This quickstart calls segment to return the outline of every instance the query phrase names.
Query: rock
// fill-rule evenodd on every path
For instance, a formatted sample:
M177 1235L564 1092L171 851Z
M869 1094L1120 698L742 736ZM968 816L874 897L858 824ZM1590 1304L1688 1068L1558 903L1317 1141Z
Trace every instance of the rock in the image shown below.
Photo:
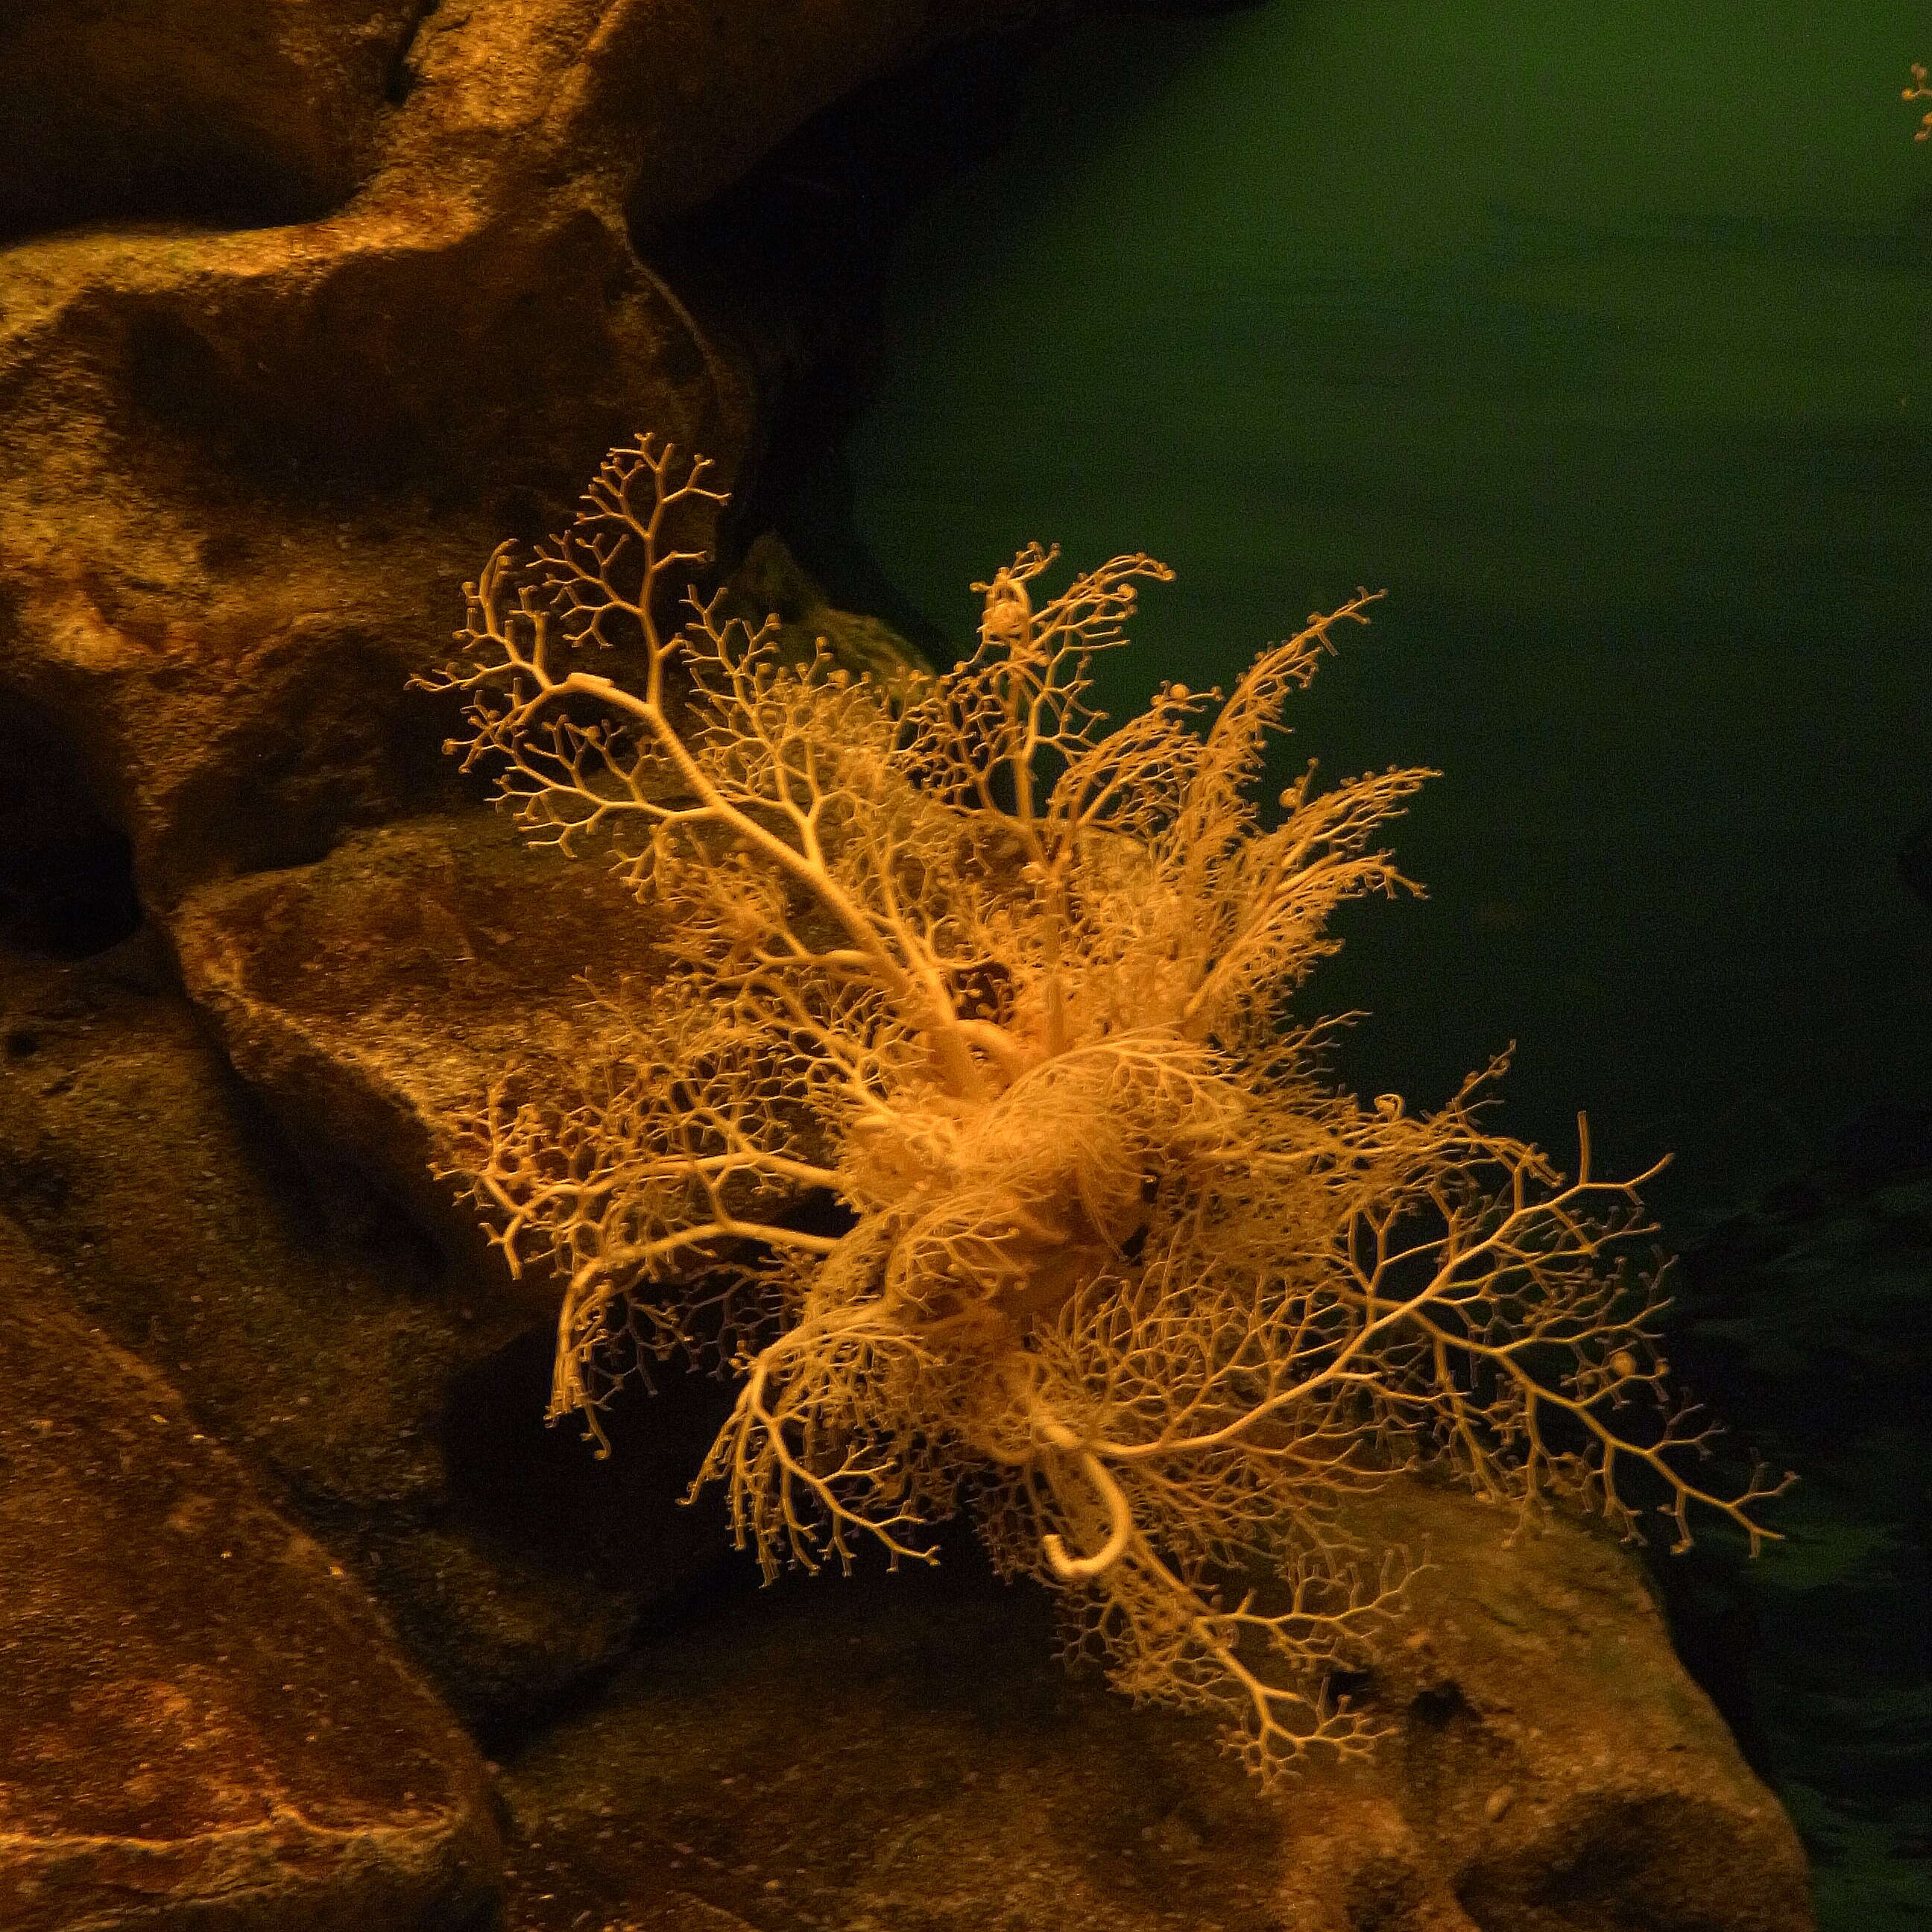
M766 532L753 543L730 581L728 611L755 626L772 616L778 618L777 646L788 662L807 661L821 638L837 662L857 673L868 674L890 689L908 677L932 669L915 646L878 619L836 609L775 533Z
M448 1155L451 1118L481 1104L491 1082L513 1062L542 1066L568 1058L584 1030L574 1016L587 996L580 976L595 962L609 974L650 973L656 928L635 901L599 864L529 848L505 816L477 813L401 822L347 837L320 862L211 883L184 898L172 931L186 991L214 1022L226 1055L315 1161L358 1166L492 1284L510 1285L501 1260L484 1252L474 1212L455 1203L448 1184L432 1180L431 1165ZM527 1303L534 1310L553 1305L540 1286Z
M1378 1924L1372 1916L1342 1916L1337 1902L1383 1888L1430 1902L1416 1923L1501 1928L1568 1925L1799 1932L1812 1924L1805 1862L1790 1822L1742 1758L1723 1721L1676 1658L1660 1611L1634 1556L1594 1526L1555 1518L1510 1533L1510 1519L1456 1490L1401 1484L1366 1503L1362 1516L1370 1535L1428 1555L1412 1588L1408 1632L1364 1691L1399 1726L1385 1765L1356 1775L1341 1816L1361 1819L1372 1856L1336 1861L1334 1837L1300 1828L1291 1843L1325 1842L1331 1876L1325 1887L1302 1887L1315 1926Z
M59 1307L48 1278L29 1274L24 1243L8 1239L0 1268L8 1312L0 1326L0 1457L7 1478L0 1491L0 1920L14 1932L100 1932L120 1927L296 1932L356 1924L389 1932L462 1928L488 1906L498 1886L500 1852L483 1766L469 1739L399 1652L379 1610L340 1564L257 1497L236 1461L208 1438L166 1381Z
M520 1297L427 1166L448 1107L473 1101L511 1044L568 1028L584 924L620 942L640 923L588 866L547 872L440 754L453 716L405 680L445 654L468 577L500 538L556 528L606 446L644 427L705 443L732 478L758 447L771 382L802 373L737 327L716 342L674 284L700 263L708 200L839 96L1012 11L994 0L777 0L748 14L568 0L495 0L438 10L412 0L188 0L161 29L136 0L26 0L0 24L0 944L4 1031L0 1192L104 1328L179 1377L198 1417L377 1591L436 1682L486 1730L531 1720L618 1652L638 1614L703 1571L716 1544L710 1525L675 1506L716 1388L667 1376L646 1446L602 1465L540 1421L550 1309L537 1282ZM237 1084L177 994L177 966L248 1082ZM722 304L750 257L705 286Z
M543 1427L553 1316L540 1299L518 1296L500 1264L453 1268L344 1152L301 1163L257 1098L236 1078L170 980L159 947L138 940L96 958L60 964L0 959L0 1210L12 1214L38 1258L110 1340L140 1352L184 1391L200 1428L240 1454L278 1506L296 1516L380 1598L421 1665L465 1719L488 1730L531 1720L620 1654L639 1615L690 1586L723 1548L716 1520L676 1506L690 1473L686 1446L723 1396L707 1378L665 1376L663 1394L621 1414L622 1454L598 1463L574 1430Z
M499 540L556 528L605 448L646 428L712 453L728 483L756 445L763 398L746 356L712 342L651 260L656 239L842 93L1012 10L994 0L772 0L749 13L570 0L492 0L471 7L200 1L162 34L131 0L102 8L40 3L0 27L0 215L15 237L0 258L0 582L8 698L38 706L127 837L143 902L163 912L203 878L313 860L340 833L458 797L436 752L448 722L433 701L399 698L406 676L438 656L460 612L458 589ZM70 178L48 156L85 155Z
M1526 1528L1511 1541L1504 1519L1460 1492L1404 1484L1364 1503L1363 1528L1430 1558L1413 1583L1407 1635L1355 1694L1392 1730L1366 1765L1305 1772L1270 1798L1216 1748L1199 1720L1144 1708L1058 1666L1043 1594L995 1584L961 1547L940 1572L796 1581L733 1600L651 1646L593 1708L556 1728L507 1763L512 1911L533 1932L695 1900L770 1932L820 1924L869 1932L1052 1925L1057 1932L1580 1932L1641 1924L1653 1932L1801 1932L1811 1924L1804 1862L1789 1824L1676 1660L1636 1564L1595 1530L1566 1520Z
M617 1666L643 1617L662 1634L616 1694L516 1764L531 1932L553 1924L539 1892L650 1924L643 1900L674 1876L659 1924L778 1926L764 1885L705 1889L759 1826L721 1778L818 1764L828 1814L805 1817L796 1838L857 1862L866 1832L962 1832L1018 1886L1017 1911L1108 1868L1034 1818L1026 1793L1064 1785L1090 1816L1128 1807L1124 1850L1143 1901L1202 1886L1199 1924L1247 1924L1240 1861L1265 1855L1273 1886L1314 1927L1334 1898L1493 1899L1484 1932L1536 1926L1533 1900L1567 1883L1589 1900L1722 1896L1710 1928L1802 1926L1802 1876L1784 1822L1676 1664L1635 1570L1594 1535L1560 1524L1500 1547L1501 1524L1458 1492L1430 1490L1378 1503L1383 1534L1434 1558L1412 1586L1418 1642L1364 1689L1401 1727L1363 1781L1306 1779L1263 1832L1252 1787L1193 1726L1058 1675L1040 1596L977 1583L969 1558L940 1574L786 1588L695 1622L679 1610L727 1546L717 1515L675 1507L716 1418L717 1386L678 1380L620 1408L617 1454L596 1463L573 1432L542 1426L550 1348L548 1315L520 1304L500 1270L447 1268L355 1174L320 1196L167 983L164 960L137 944L91 961L12 970L0 1035L0 1187L94 1322L178 1376L201 1427L233 1443L378 1595L446 1696L506 1746ZM444 913L459 926L511 908L525 853L512 842L464 850L425 824L352 842L322 866L244 881L262 916L225 926L236 1052L296 1112L310 1068L383 1064L394 1094L413 1076L381 979L386 951L405 963ZM885 1926L932 1872L896 1862L837 1882ZM974 1787L944 1815L915 1781L1005 1753L1016 1797ZM630 1742L639 1685L683 1685ZM491 971L544 976L541 945L497 954ZM637 1863L654 1846L702 1844L674 1875ZM308 958L340 998L294 994ZM988 1906L985 1892L957 1887L956 1923ZM1157 1773L1170 1796L1156 1809L1136 1781Z

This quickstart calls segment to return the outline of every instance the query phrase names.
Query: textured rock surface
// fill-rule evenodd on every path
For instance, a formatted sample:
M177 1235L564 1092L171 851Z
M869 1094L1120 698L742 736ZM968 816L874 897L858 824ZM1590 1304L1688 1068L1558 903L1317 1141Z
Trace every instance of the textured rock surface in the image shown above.
M578 978L592 956L608 970L650 974L652 928L649 918L602 868L530 850L497 814L412 820L349 836L316 864L214 882L187 896L175 915L172 935L186 990L214 1022L230 1060L319 1160L347 1160L377 1179L456 1252L472 1252L480 1275L508 1277L482 1253L472 1214L430 1177L431 1162L448 1154L446 1120L476 1101L507 1063L567 1058L575 1034L572 1015L586 995Z
M472 1744L403 1658L379 1612L340 1564L257 1499L238 1463L208 1438L164 1379L52 1305L54 1292L9 1233L0 1237L0 1376L8 1400L0 1408L0 1922L16 1932L85 1932L117 1926L253 1928L291 1932L345 1924L458 1928L488 1906L500 1858L482 1766Z
M528 1718L619 1652L641 1609L683 1588L716 1560L723 1539L715 1519L675 1504L689 1474L688 1442L722 1400L709 1381L665 1377L661 1398L637 1406L620 1456L598 1464L574 1432L543 1428L552 1318L547 1306L515 1294L500 1267L452 1269L338 1149L341 1172L332 1185L328 1148L300 1164L259 1100L236 1078L140 940L95 959L70 964L0 962L0 1193L43 1264L110 1340L140 1352L184 1390L200 1426L242 1454L277 1501L303 1518L379 1594L418 1659L464 1718L489 1730Z
M703 446L731 476L756 439L761 398L746 364L715 346L650 261L652 240L844 91L1006 8L923 0L774 1L752 9L579 0L482 0L471 6L196 7L195 32L127 1L115 7L32 6L2 26L0 212L15 236L0 265L0 405L10 428L0 460L0 622L13 699L34 704L130 838L145 902L164 914L195 880L315 858L346 827L383 822L443 788L435 706L396 698L406 673L437 655L459 610L456 589L498 539L552 527L605 448L642 427ZM67 149L90 157L69 178L46 162Z
M566 1031L586 922L617 938L638 922L586 868L557 875L520 851L439 751L452 719L404 681L444 652L466 575L502 536L554 527L607 442L642 425L704 438L730 472L758 438L764 395L745 346L716 349L650 262L656 238L842 93L1002 9L862 0L739 10L558 0L489 0L464 8L305 0L154 8L110 2L9 8L0 32L0 401L10 429L0 461L0 936L34 954L119 962L10 973L0 1184L106 1326L180 1375L199 1413L364 1571L468 1717L497 1724L541 1706L620 1644L640 1604L682 1582L711 1546L651 1454L593 1471L572 1438L542 1431L541 1294L518 1296L426 1171L441 1107L474 1097L506 1044ZM180 974L250 1088L236 1084L172 992ZM704 1414L716 1396L702 1384L658 1411Z
M1056 1932L1798 1932L1810 1923L1802 1856L1784 1816L1744 1767L1707 1701L1683 1679L1659 1618L1623 1552L1583 1529L1558 1525L1508 1541L1496 1516L1461 1495L1402 1490L1368 1505L1373 1532L1432 1552L1414 1588L1415 1635L1358 1694L1394 1731L1366 1766L1304 1775L1270 1804L1192 1720L1132 1708L1092 1681L1070 1682L1052 1658L1051 1618L1040 1596L961 1570L797 1583L746 1597L649 1650L602 1701L508 1764L513 1911L533 1932L614 1920L671 1925L682 1901L700 1901L764 1932L826 1924L865 1932L1053 1927Z

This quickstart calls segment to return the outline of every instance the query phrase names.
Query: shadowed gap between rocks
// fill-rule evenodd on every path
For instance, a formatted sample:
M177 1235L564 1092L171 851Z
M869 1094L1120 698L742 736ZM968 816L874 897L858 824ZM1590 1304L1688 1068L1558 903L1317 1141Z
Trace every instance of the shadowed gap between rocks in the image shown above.
M130 841L99 804L83 772L78 751L48 712L17 698L0 717L0 945L44 958L74 961L105 952L130 938L142 924L142 912L134 877Z

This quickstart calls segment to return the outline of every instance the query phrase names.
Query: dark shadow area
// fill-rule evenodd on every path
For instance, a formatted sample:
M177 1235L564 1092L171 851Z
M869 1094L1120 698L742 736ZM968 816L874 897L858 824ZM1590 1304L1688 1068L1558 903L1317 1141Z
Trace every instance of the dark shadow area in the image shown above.
M1928 908L1932 908L1932 817L1928 817L1900 845L1897 860L1899 874L1906 884Z
M558 1334L547 1322L527 1329L453 1384L441 1433L452 1495L472 1531L550 1569L587 1576L605 1589L638 1593L650 1600L652 1628L675 1628L688 1582L666 1594L667 1577L694 1578L707 1592L715 1573L742 1569L747 1582L758 1577L755 1563L730 1564L731 1541L722 1490L716 1484L687 1502L704 1455L732 1411L741 1378L694 1366L682 1353L659 1359L632 1336L620 1336L598 1355L608 1389L596 1414L603 1445L580 1414L547 1423ZM830 1234L849 1228L850 1216L830 1198L808 1196L784 1217L788 1225ZM706 1365L717 1358L723 1302L691 1321Z
M125 332L125 392L130 434L176 488L237 526L258 522L262 506L335 519L378 511L409 524L482 506L488 526L547 531L626 425L608 410L592 413L559 446L555 421L586 416L574 401L560 411L548 399L579 398L596 386L609 354L606 299L570 266L596 228L588 219L562 224L549 241L550 261L530 271L546 292L483 285L481 295L459 286L467 271L436 255L406 253L331 276L308 304L278 309L244 290L232 295L227 314L202 314L176 291L135 302ZM406 342L408 316L440 312L448 326L437 356L418 358Z
M895 242L904 221L924 201L999 152L1019 114L1023 79L1041 44L1038 33L986 35L947 47L918 66L865 86L810 120L742 179L661 235L633 236L639 249L679 291L708 334L728 344L754 370L766 398L764 444L754 465L755 482L732 512L732 531L741 544L774 527L835 604L878 616L922 648L944 641L879 571L854 531L836 446L890 349L882 332L881 296Z
M1680 1653L1731 1726L1754 1768L1780 1788L1822 1873L1886 1847L1894 1859L1923 1859L1932 1767L1924 1714L1932 1696L1924 1610L1932 1582L1932 1444L1922 1396L1932 1375L1932 1105L1888 1102L1867 1109L1834 1137L1828 1157L1768 1191L1754 1208L1712 1230L1682 1258L1668 1336L1673 1366L1732 1431L1716 1444L1719 1466L1743 1462L1750 1450L1800 1474L1800 1485L1765 1514L1784 1540L1751 1562L1738 1538L1708 1532L1687 1555L1653 1562Z
M334 200L245 146L203 131L196 144L177 153L137 160L131 140L104 154L88 154L82 142L86 130L50 125L38 112L44 101L0 103L0 141L16 149L52 147L63 156L59 164L36 169L30 179L10 182L0 208L0 247L44 235L155 224L226 233L314 221L331 212Z
M98 806L81 770L77 753L47 714L14 698L0 721L0 944L40 957L73 961L105 952L134 934L142 920L128 838Z
M633 236L639 249L676 288L708 333L731 344L754 370L764 393L765 444L754 456L752 486L734 508L726 543L740 548L773 529L835 606L878 616L936 662L950 661L959 648L880 568L856 529L853 486L842 442L897 351L884 298L900 232L923 203L969 176L1006 148L1025 116L1041 111L1027 96L1030 74L1077 20L1064 19L952 44L919 65L862 87L808 122L742 179L662 234ZM1175 49L1151 35L1115 49L1102 86L1054 104L1054 146L1070 164L1174 78ZM1271 0L1113 0L1096 14L1205 20L1249 11Z
M548 1322L529 1329L454 1382L442 1432L452 1497L475 1531L554 1568L589 1575L607 1588L644 1588L664 1570L667 1548L726 1553L729 1539L716 1492L688 1508L682 1503L704 1452L728 1414L734 1391L724 1383L676 1363L651 1364L649 1384L634 1378L616 1392L600 1417L611 1451L602 1457L578 1418L546 1424L556 1331Z
M204 766L179 791L169 855L179 878L227 871L238 876L317 865L351 834L397 823L429 804L466 802L484 788L470 786L441 748L452 714L433 694L401 689L394 664L372 643L322 634L307 659L291 668L285 710L260 717L230 736L221 762ZM394 698L376 704L369 698L393 688Z
M246 28L213 5L112 0L83 8L16 0L0 14L0 244L85 226L159 223L212 230L245 230L316 220L352 194L385 101L385 66L398 58L376 34L388 10L371 2L368 21L326 21L305 40L271 17Z

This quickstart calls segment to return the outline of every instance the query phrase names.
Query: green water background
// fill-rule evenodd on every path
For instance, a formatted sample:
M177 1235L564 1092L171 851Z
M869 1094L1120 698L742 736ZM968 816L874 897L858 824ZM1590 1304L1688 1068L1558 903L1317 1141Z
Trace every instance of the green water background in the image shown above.
M1106 666L1109 707L1136 708L1162 675L1226 681L1264 644L1364 584L1389 594L1294 709L1284 771L1315 755L1330 774L1400 762L1442 770L1394 836L1428 901L1354 907L1304 1000L1309 1011L1364 1008L1342 1067L1351 1084L1429 1106L1514 1040L1500 1125L1566 1153L1582 1107L1606 1162L1628 1169L1674 1150L1658 1204L1702 1221L1817 1156L1834 1127L1876 1100L1932 1096L1932 915L1898 878L1897 849L1932 810L1928 498L1932 496L1932 154L1900 94L1912 58L1932 58L1932 9L1884 0L1840 4L1416 0L1277 3L1209 20L1130 20L1072 34L1035 71L1016 135L995 159L922 209L893 270L881 381L844 449L857 535L892 585L940 632L968 640L977 610L966 586L1036 536L1082 562L1144 548L1180 573L1148 596L1133 648Z

